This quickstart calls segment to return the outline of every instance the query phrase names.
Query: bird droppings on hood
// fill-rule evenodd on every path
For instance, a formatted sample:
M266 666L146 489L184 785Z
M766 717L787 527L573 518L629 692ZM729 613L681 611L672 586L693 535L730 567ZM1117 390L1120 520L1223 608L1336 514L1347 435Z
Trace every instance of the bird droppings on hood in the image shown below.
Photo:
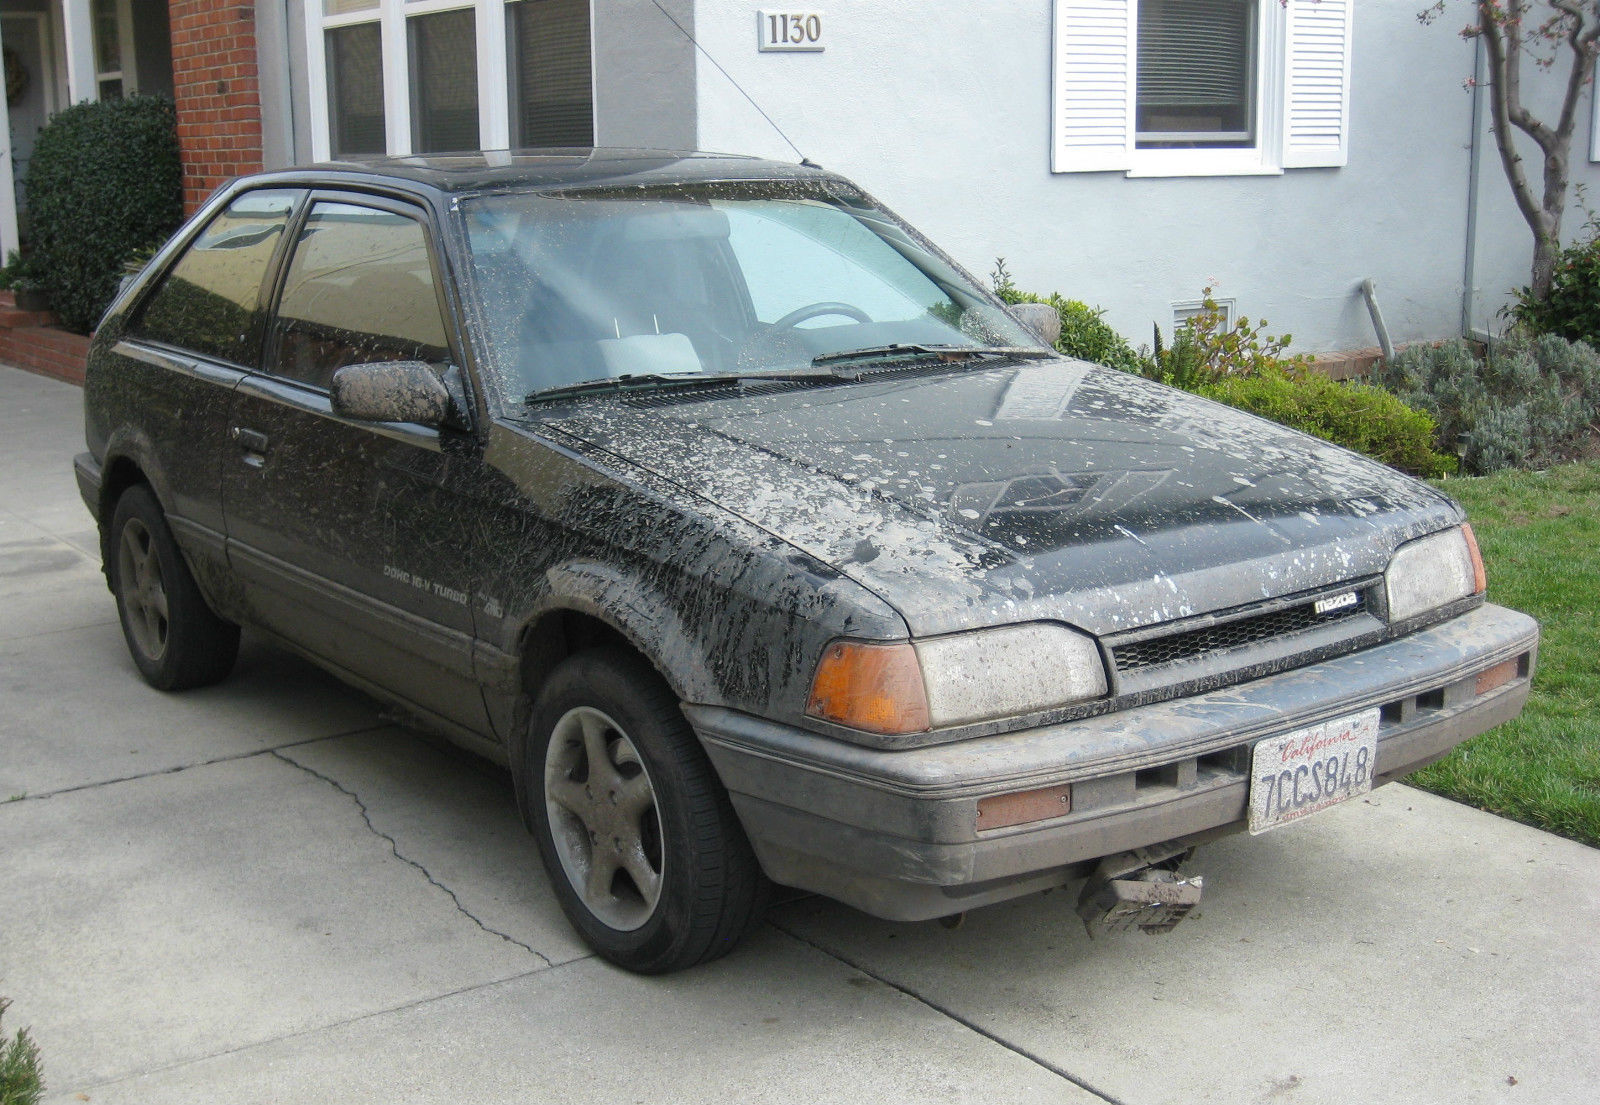
M1442 495L1379 464L1233 410L1116 370L1056 359L1017 366L801 389L737 389L639 401L607 396L547 412L545 423L640 465L839 569L898 609L917 635L982 625L1005 610L1014 618L1053 618L1092 632L1139 626L1319 586L1381 569L1399 541L1451 524L1460 514ZM1023 387L1035 420L1009 420L1001 434L990 416ZM870 560L856 554L863 539L877 552Z

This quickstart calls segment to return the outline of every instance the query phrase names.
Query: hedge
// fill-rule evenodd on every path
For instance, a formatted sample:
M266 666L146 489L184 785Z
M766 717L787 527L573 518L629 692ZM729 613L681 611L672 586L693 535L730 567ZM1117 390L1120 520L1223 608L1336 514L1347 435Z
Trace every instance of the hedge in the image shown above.
M96 325L118 288L124 262L164 240L182 221L181 169L173 103L164 97L136 96L127 99L80 103L57 114L38 134L25 183L32 263L55 310L67 328L85 334Z

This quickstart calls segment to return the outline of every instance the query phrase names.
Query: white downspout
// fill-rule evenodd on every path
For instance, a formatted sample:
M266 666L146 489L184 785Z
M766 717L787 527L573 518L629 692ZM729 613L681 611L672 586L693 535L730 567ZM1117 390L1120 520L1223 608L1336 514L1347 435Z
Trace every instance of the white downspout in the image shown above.
M1486 78L1485 51L1481 36L1475 38L1474 78L1472 92L1471 126L1465 240L1463 287L1461 310L1461 332L1463 337L1470 339L1474 337L1473 317L1475 293L1475 263L1482 153L1483 105Z

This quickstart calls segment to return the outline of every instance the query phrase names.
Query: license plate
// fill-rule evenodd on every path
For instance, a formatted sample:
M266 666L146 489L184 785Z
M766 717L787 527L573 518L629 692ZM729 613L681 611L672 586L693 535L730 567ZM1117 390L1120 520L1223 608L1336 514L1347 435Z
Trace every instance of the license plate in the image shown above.
M1258 834L1305 817L1372 789L1380 710L1373 709L1257 742L1253 752L1250 794L1249 833Z

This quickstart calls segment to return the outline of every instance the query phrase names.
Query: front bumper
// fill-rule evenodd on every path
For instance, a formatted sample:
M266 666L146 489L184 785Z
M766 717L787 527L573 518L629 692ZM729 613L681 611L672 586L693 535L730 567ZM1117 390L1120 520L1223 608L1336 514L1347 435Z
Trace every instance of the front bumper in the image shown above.
M1516 716L1527 699L1538 643L1538 623L1516 612L1487 604L1440 625L1366 650L1225 689L1052 726L899 752L865 748L721 708L685 707L727 789L763 867L776 882L826 894L878 916L898 920L926 920L1064 883L1087 872L1100 857L1165 841L1194 843L1246 828L1251 747L1258 740L1373 707L1381 708L1376 784L1386 783L1442 756L1458 743ZM1071 784L1071 812L1045 820L990 830L977 829L978 802L985 797ZM1498 680L1480 681L1480 674L1502 667Z

